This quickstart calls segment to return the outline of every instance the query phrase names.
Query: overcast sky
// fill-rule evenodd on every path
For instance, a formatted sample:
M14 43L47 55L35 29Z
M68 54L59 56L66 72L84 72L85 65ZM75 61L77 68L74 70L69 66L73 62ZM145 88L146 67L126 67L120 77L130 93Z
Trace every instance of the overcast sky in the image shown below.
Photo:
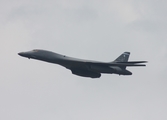
M0 52L1 60L0 65L1 69L0 82L0 119L3 120L159 120L163 120L167 119L167 30L167 17L166 10L167 1L159 0L118 0L114 1L104 0L55 0L0 0ZM127 69L133 72L133 76L104 75L97 79L85 78L73 75L70 71L60 66L35 60L29 60L17 55L18 52L27 51L37 48L49 50L72 57L108 62L113 60L125 51L131 52L130 60L148 60L149 62L146 67L135 67Z

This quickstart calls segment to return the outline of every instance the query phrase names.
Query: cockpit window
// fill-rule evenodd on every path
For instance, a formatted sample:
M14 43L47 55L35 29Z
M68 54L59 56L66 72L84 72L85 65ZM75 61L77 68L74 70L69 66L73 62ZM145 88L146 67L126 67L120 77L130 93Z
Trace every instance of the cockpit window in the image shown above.
M38 52L38 50L36 49L34 49L33 52Z

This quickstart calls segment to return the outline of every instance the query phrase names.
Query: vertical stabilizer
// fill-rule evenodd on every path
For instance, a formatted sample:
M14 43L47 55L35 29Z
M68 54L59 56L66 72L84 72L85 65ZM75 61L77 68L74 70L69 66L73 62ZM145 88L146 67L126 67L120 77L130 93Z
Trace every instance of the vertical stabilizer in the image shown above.
M114 60L114 62L127 62L129 58L130 52L124 52L124 53L120 55L117 59Z
M114 62L128 62L129 56L130 56L130 52L124 52L124 53L120 55L117 59L114 60ZM125 69L126 69L126 66L124 66L120 68Z

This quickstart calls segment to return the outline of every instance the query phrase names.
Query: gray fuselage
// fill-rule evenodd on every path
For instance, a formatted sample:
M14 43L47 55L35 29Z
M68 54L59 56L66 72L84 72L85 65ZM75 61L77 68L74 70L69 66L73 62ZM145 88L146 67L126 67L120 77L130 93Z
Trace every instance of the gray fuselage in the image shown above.
M48 51L44 50L31 50L33 51L17 53L21 56L26 57L30 59L30 58L40 60L51 63L58 64L65 67L66 68L71 70L73 74L85 77L97 78L101 76L101 73L107 73L111 74L113 73L121 75L132 75L132 73L124 68L126 68L126 66L142 66L144 65L125 64L118 62L120 63L113 61L115 62L101 62L88 60L84 60L70 57L63 55ZM122 59L123 55L116 59ZM125 55L124 56L125 58Z

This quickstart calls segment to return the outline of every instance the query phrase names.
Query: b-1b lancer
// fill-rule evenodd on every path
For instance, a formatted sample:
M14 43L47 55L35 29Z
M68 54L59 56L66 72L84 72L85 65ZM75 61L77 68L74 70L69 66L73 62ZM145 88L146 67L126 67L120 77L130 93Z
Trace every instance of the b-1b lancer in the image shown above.
M139 64L141 63L145 63L148 61L128 61L130 53L131 52L125 52L112 62L101 62L88 60L84 60L70 57L56 53L44 50L42 50L36 49L31 51L25 52L23 52L17 53L21 56L25 57L39 60L51 63L59 64L59 65L63 66L68 69L71 70L72 74L78 75L78 76L94 78L99 78L101 77L101 73L111 74L126 75L132 75L132 72L128 71L126 68L126 67L137 66L147 66L144 64Z

